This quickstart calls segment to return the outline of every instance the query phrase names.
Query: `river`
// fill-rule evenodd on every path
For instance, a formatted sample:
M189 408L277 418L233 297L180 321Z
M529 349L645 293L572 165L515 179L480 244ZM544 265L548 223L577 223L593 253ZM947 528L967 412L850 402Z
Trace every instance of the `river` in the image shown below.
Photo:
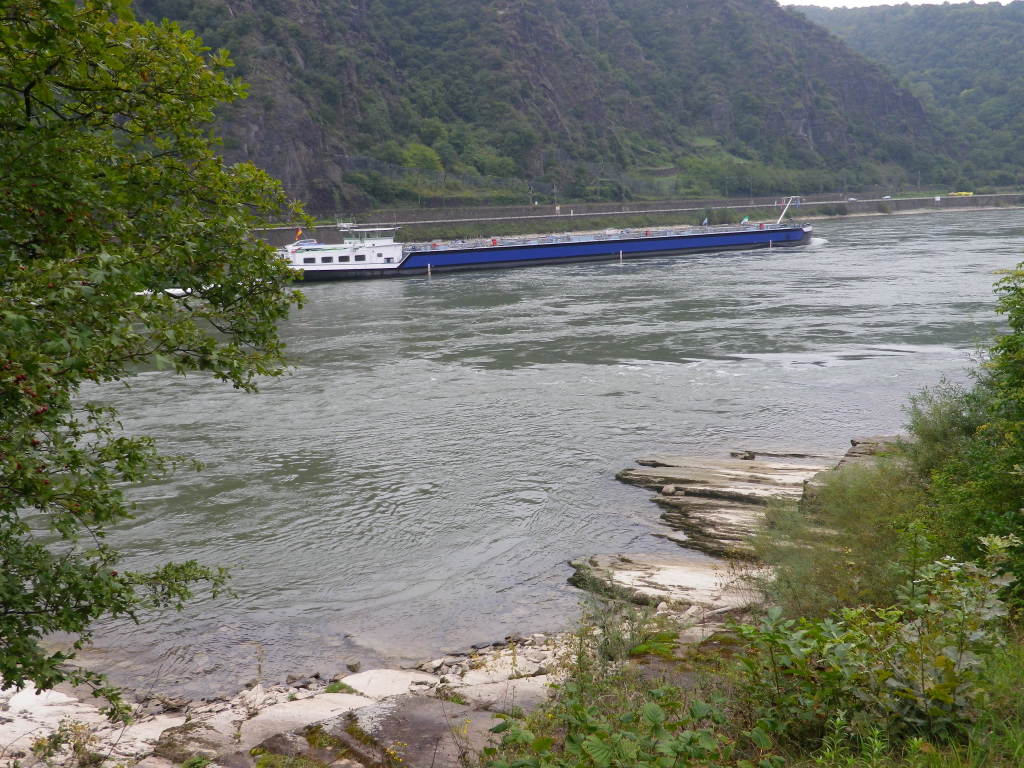
M994 272L1023 260L1024 210L999 210L817 221L814 243L805 248L547 267L422 278L308 285L308 305L280 328L295 366L290 376L264 382L258 394L243 394L200 375L181 379L160 371L137 376L129 391L113 388L89 392L119 406L128 431L153 435L166 453L188 453L206 466L138 490L138 518L115 529L110 541L125 551L130 568L189 558L230 568L235 596L195 603L183 612L151 616L140 627L121 622L103 624L90 655L120 683L192 696L232 693L253 677L276 682L288 672L325 672L418 660L515 632L569 628L578 617L580 593L567 585L568 560L594 553L676 551L679 547L660 538L659 512L645 491L616 483L613 475L643 453L667 451L718 456L733 448L845 450L850 437L898 430L908 395L944 377L963 380L975 350L1000 328L992 294Z

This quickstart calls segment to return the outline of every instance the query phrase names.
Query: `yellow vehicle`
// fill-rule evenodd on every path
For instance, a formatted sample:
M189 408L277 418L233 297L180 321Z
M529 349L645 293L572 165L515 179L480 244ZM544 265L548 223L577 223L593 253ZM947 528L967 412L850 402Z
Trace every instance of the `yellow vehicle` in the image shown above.
M957 192L949 193L948 197L949 196L972 196L975 194L970 191L959 191Z

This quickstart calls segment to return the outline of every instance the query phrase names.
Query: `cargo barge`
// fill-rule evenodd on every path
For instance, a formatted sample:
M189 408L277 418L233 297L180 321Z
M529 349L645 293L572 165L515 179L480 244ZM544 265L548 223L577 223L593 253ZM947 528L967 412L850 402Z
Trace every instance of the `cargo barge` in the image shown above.
M494 238L485 240L414 243L395 242L396 227L340 225L344 242L332 244L300 239L278 251L292 269L302 272L304 281L378 278L423 275L458 271L629 259L657 256L807 245L813 234L809 225L782 223L785 211L776 223L610 230L599 232L542 236Z

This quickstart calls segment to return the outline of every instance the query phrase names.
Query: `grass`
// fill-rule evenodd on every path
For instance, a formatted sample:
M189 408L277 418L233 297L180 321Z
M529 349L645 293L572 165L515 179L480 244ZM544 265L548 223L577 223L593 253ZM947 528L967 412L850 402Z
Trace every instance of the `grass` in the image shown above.
M302 755L291 756L276 754L263 754L256 759L255 768L325 768L328 764L322 761Z
M900 566L927 553L917 553L914 535L925 504L924 490L897 459L889 459L866 465L849 465L830 474L823 486L809 495L801 505L779 502L769 505L766 513L767 527L754 541L758 558L774 568L774 576L761 585L767 602L781 606L787 615L819 617L837 609L861 604L890 605L900 578Z
M569 584L591 594L612 600L631 603L639 605L655 605L659 602L656 598L640 593L621 585L616 584L609 579L601 576L597 572L593 561L571 563L575 570L568 580Z
M358 691L345 683L340 681L336 681L328 684L324 689L324 693L345 693L359 695Z
M434 691L434 696L439 699L461 705L468 705L469 701L454 689L447 685L441 684L436 687Z

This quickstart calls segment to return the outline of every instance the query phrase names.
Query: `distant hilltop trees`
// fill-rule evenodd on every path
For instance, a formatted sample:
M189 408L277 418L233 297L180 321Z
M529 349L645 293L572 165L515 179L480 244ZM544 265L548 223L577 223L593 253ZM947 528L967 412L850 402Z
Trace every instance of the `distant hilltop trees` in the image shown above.
M379 0L367 4L327 0L138 0L134 6L142 17L172 19L201 35L208 46L228 49L250 88L250 99L222 110L223 153L229 160L250 160L272 173L316 212L412 202L444 185L447 196L481 197L481 191L448 179L469 176L515 178L551 186L562 199L625 199L642 193L628 178L658 178L663 195L768 194L923 181L954 186L961 169L947 154L950 139L917 98L891 75L800 15L769 0L524 0L514 3L485 0ZM367 158L409 170L401 179L351 168L349 157Z

